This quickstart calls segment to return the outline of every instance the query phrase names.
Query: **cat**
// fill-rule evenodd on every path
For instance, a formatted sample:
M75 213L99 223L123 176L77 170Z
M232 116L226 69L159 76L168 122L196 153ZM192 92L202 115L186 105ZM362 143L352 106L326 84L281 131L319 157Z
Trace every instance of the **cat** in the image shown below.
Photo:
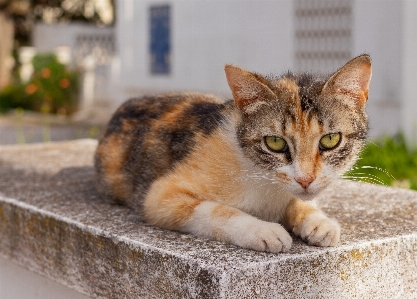
M327 78L308 74L296 74L289 72L277 77L260 75L229 64L225 66L226 78L234 99L225 102L212 94L184 93L147 96L125 102L113 115L99 142L95 155L95 164L100 190L120 203L124 203L142 213L148 223L159 227L193 234L250 249L275 253L289 251L292 245L291 232L312 246L337 246L340 236L340 225L320 210L312 199L331 183L352 167L364 145L368 128L368 119L365 109L371 77L371 57L365 53L353 59Z

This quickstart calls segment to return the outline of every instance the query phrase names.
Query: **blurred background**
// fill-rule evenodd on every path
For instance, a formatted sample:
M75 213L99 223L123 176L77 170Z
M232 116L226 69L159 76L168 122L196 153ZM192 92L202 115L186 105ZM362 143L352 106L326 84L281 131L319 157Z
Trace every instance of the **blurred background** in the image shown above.
M261 0L256 1L130 0L0 0L0 109L4 113L0 136L0 143L58 140L66 138L95 137L117 106L130 97L159 92L193 90L215 93L226 98L231 97L222 67L227 63L233 63L246 69L265 74L293 71L332 72L354 57L363 53L371 54L373 62L373 75L367 108L371 121L370 139L379 141L371 144L363 156L388 161L381 168L405 167L392 157L404 155L408 158L403 163L414 172L408 176L416 176L405 184L402 178L389 180L417 188L417 155L415 150L417 143L417 1L401 0ZM34 130L31 134L26 124L32 110L44 115L55 115L59 117L40 117L42 132ZM387 149L384 159L376 156Z

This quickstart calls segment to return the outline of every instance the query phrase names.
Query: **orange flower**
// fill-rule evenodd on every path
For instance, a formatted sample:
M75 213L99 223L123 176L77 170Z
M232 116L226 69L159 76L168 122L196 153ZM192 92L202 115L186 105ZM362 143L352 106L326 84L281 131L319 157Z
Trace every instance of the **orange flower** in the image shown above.
M61 79L59 82L59 86L63 89L65 89L69 87L70 86L70 82L69 79L65 78Z
M34 84L33 83L28 85L27 85L25 89L25 91L28 95L32 95L33 94L37 91L38 87Z
M43 68L41 71L41 76L46 79L50 77L51 75L51 70L48 68Z

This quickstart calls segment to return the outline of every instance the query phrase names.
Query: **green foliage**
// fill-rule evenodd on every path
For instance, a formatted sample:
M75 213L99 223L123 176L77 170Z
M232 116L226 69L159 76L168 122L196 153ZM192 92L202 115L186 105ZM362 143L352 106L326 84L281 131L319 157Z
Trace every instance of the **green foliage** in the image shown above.
M355 169L347 175L353 176L363 181L372 183L409 188L417 190L417 150L412 150L408 148L405 139L401 134L394 137L387 137L374 142L370 142L363 151L360 160L355 164Z
M70 114L74 112L78 103L79 77L78 73L70 70L64 65L58 62L54 54L43 54L41 55L36 55L33 60L34 72L30 81L26 83L22 83L17 78L14 83L4 88L0 93L0 111L5 112L11 109L20 108L37 111L45 113L49 113Z

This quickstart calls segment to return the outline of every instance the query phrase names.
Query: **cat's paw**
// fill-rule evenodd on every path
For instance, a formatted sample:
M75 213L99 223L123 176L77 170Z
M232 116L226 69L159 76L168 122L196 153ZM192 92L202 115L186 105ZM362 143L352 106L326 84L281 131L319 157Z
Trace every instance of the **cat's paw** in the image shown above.
M239 232L235 232L232 237L232 243L241 247L242 247L259 251L265 251L274 253L287 252L290 250L292 243L292 239L289 234L280 224L262 221L251 217L251 219L245 219L244 223L240 223Z
M300 225L293 228L293 232L311 245L323 247L336 246L339 241L340 237L340 227L338 223L334 220L329 218L322 213L318 212L309 215Z

